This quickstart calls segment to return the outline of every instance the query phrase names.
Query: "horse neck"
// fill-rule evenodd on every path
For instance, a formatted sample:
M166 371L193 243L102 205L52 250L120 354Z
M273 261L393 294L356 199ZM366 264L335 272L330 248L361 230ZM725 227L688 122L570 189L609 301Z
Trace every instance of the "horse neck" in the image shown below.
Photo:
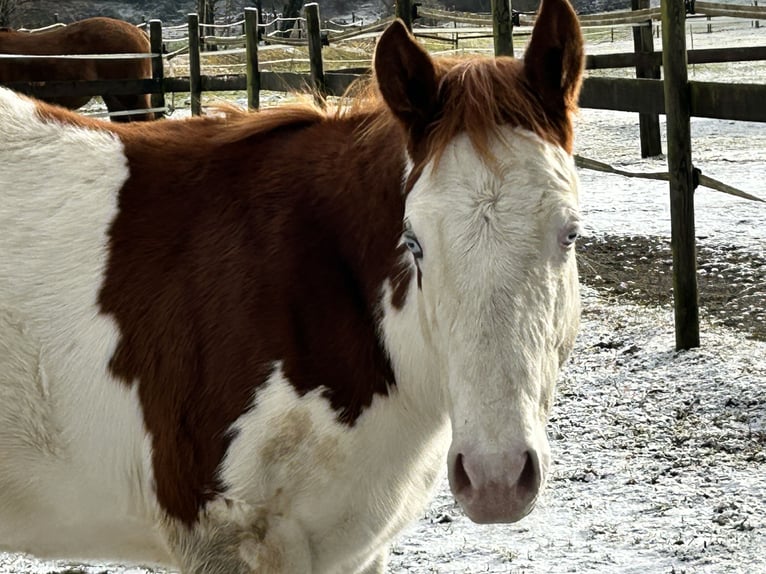
M343 153L343 137L330 137L322 139L327 147L324 154L334 158L321 166L319 178L328 177L328 183L311 188L311 193L319 197L305 198L301 202L314 200L319 220L330 223L330 234L364 293L368 312L375 318L376 336L389 361L399 394L410 404L418 426L437 427L443 423L446 413L439 385L438 368L434 363L423 338L415 299L417 295L417 280L406 249L401 245L405 201L404 184L410 168L403 131L393 118L367 117L360 121L350 120L338 127L347 134L352 132L353 150L349 153ZM365 129L372 123L373 129Z
M447 409L441 386L440 368L428 342L424 339L417 299L419 290L416 270L411 261L411 256L401 242L406 195L405 189L412 165L402 130L392 117L389 122L379 122L357 150L353 173L358 183L354 186L354 193L358 194L359 202L349 214L349 220L377 246L366 244L360 255L365 262L377 261L385 263L370 280L370 302L376 312L379 336L390 360L399 393L410 406L408 410L416 419L416 426L426 433L443 428L447 417Z
M399 247L404 211L403 185L406 166L405 140L398 126L392 122L371 136L363 135L368 117L340 119L332 126L318 126L318 130L329 129L327 134L317 135L318 143L314 158L303 163L308 165L303 174L313 179L301 186L306 195L295 195L302 211L308 205L317 231L325 240L330 241L364 293L367 306L372 310L379 306L384 283L398 272ZM318 169L312 173L314 165Z

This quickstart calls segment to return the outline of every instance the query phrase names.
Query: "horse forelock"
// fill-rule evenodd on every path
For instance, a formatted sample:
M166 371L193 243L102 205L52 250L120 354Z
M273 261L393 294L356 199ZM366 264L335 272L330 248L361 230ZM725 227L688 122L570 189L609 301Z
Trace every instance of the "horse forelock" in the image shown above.
M438 161L449 142L462 132L467 134L481 157L491 163L493 159L489 147L490 138L498 133L501 127L507 125L528 129L543 139L560 146L570 153L572 148L573 134L569 110L557 118L542 106L538 96L530 87L526 80L522 61L510 58L473 58L435 60L439 75L439 116L430 129L427 140L428 155Z

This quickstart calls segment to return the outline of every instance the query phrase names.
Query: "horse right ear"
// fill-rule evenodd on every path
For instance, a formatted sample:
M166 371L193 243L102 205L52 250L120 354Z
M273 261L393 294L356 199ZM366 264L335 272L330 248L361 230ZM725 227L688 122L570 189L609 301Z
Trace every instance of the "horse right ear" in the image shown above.
M422 132L434 116L436 111L437 93L436 72L431 58L408 31L401 20L395 20L380 37L375 54L374 63L376 76L379 88L384 100L394 115L408 127L411 133Z

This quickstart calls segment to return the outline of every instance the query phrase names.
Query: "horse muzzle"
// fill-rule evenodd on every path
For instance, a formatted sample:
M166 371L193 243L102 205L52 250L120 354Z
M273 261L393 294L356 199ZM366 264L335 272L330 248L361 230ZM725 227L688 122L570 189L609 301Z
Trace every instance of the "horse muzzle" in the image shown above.
M510 452L494 453L481 453L474 450L455 448L451 449L448 459L448 473L451 490L467 516L476 523L504 523L515 522L521 519L531 511L542 487L545 470L536 449L523 447Z

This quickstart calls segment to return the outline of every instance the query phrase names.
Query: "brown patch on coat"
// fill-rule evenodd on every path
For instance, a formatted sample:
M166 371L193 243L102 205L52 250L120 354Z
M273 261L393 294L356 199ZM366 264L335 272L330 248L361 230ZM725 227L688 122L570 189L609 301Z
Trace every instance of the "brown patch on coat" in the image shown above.
M376 394L386 394L395 377L376 331L381 288L394 268L404 206L401 184L403 139L396 125L383 143L355 145L356 119L327 117L315 109L297 107L262 113L137 126L110 127L123 141L131 175L119 196L118 212L110 231L110 258L99 300L102 311L115 319L122 335L110 365L113 374L130 385L138 385L145 423L153 438L153 460L158 498L168 513L191 524L201 506L223 489L215 475L231 440L229 428L252 405L256 389L267 380L276 361L282 361L285 376L301 395L320 386L341 423L352 425Z

